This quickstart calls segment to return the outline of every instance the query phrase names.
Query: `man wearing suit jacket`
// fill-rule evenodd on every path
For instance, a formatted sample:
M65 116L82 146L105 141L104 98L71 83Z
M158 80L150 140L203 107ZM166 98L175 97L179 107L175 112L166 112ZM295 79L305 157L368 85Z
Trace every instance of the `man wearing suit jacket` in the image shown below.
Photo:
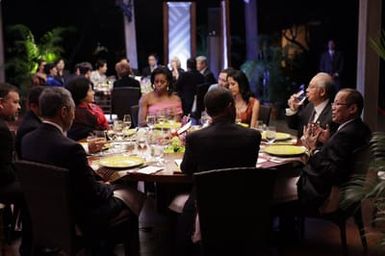
M196 69L204 76L205 80L205 82L209 84L210 85L216 83L216 80L214 75L208 68L207 58L204 56L200 56L196 57Z
M361 94L357 91L353 89L343 89L338 92L332 105L332 120L339 125L337 130L321 148L317 150L316 143L322 131L312 131L309 129L305 129L305 144L312 154L307 164L304 168L299 180L297 184L298 188L298 196L301 202L307 207L311 209L318 209L329 195L331 191L332 186L338 186L347 181L351 173L353 163L352 158L354 152L367 145L370 139L371 135L370 129L364 124L360 117L363 107L363 99Z
M11 85L0 83L0 140L1 144L0 149L0 203L14 203L19 200L21 196L19 183L18 183L12 166L13 156L13 136L6 122L15 120L20 109L19 100L20 102L19 94L17 88Z
M39 127L42 122L40 118L39 107L39 97L44 89L46 87L40 86L34 86L29 92L27 105L29 110L25 114L20 125L19 126L16 134L15 143L15 150L19 158L20 156L21 139L28 133L34 130Z
M186 149L181 166L181 171L192 176L193 173L222 168L241 167L255 167L258 155L261 137L260 133L255 130L245 128L235 124L235 104L231 93L225 88L214 88L207 93L204 99L207 112L212 117L212 123L207 127L192 133L186 137ZM193 225L196 211L195 206L195 194L193 190L185 205L178 224L177 237L177 245L178 255L188 255L191 251L191 235L193 231Z
M298 139L303 135L303 127L309 123L317 123L324 129L329 128L332 134L336 129L337 125L332 122L331 107L330 102L334 94L334 82L332 77L326 73L317 73L311 80L306 90L306 95L309 102L304 108L296 94L292 95L288 101L289 108L286 111L286 118L289 128L298 130Z
M175 85L176 90L182 101L182 106L184 115L187 115L191 113L192 108L194 100L194 96L198 93L197 92L198 85L204 84L205 80L204 76L197 71L196 66L196 61L193 57L187 60L187 71L180 74L180 76Z
M343 70L344 64L344 60L341 52L335 50L335 44L334 40L329 40L328 43L328 50L322 53L320 60L320 64L319 69L320 72L324 72L330 74L333 78L335 82L336 90L339 90L341 85L341 75Z
M107 238L104 236L111 220L115 218L124 211L127 213L129 218L134 218L133 212L138 215L135 208L128 208L122 200L118 198L112 186L99 181L88 163L86 153L81 145L65 136L65 132L71 127L74 117L75 105L71 96L70 92L63 88L47 88L43 92L39 99L40 111L44 121L40 127L24 136L21 146L21 153L22 159L58 166L68 169L70 174L71 191L76 223L80 228L88 245L92 250L93 255L110 255L113 246L106 243Z

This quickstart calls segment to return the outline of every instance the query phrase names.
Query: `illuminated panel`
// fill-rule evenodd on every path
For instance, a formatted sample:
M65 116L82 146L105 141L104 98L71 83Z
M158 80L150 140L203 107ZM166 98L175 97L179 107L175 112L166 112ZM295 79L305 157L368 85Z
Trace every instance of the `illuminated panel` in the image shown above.
M168 43L169 41L168 48L168 59L171 60L175 55L181 60L182 68L186 70L186 61L191 55L191 18L190 12L191 2L168 2Z

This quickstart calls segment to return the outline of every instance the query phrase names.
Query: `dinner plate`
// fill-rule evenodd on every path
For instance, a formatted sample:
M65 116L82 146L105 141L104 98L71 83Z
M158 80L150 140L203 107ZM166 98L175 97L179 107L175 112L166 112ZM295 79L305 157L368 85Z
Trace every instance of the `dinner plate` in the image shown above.
M122 131L125 137L126 136L131 136L135 134L137 130L136 128L131 128L133 129L123 129L123 131Z
M287 133L276 132L276 136L275 141L278 141L287 140L291 138L291 135ZM267 140L266 137L266 132L264 132L266 131L262 132L262 138L263 140Z
M155 124L154 128L155 127L157 129L177 129L181 127L181 123L179 122L167 122L163 123L159 123Z
M245 127L249 127L249 125L245 123L236 123L239 125Z
M270 155L281 156L295 156L303 154L306 152L306 148L302 146L286 145L269 145L271 146L267 146L264 148L264 152L270 154Z
M134 156L114 155L115 156L110 156L100 159L99 164L105 167L110 168L129 168L138 166L144 164L144 159L140 157Z

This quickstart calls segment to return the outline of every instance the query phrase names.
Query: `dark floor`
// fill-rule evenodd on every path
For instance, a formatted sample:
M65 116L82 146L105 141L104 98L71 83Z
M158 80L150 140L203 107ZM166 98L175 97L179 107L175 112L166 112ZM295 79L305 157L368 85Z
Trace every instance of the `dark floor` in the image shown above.
M275 250L275 255L290 256L303 256L307 255L318 256L327 256L342 255L340 240L339 235L339 230L337 226L329 222L315 219L306 219L305 241L299 243L282 245ZM145 205L140 218L140 230L141 252L141 256L162 256L170 255L171 246L169 238L169 229L166 218L157 214L155 210L155 204L153 199L149 199ZM367 230L373 233L367 237L369 245L369 252L365 255L374 256L381 256L385 255L385 247L381 248L377 245L378 239L380 235L379 228L375 229L369 226L370 220L370 206L365 206L364 214ZM350 256L364 255L357 228L351 219L348 221L347 227L348 247ZM21 241L17 240L10 245L6 247L6 252L4 256L18 256L17 247ZM124 255L122 248L118 246L116 250L116 255Z

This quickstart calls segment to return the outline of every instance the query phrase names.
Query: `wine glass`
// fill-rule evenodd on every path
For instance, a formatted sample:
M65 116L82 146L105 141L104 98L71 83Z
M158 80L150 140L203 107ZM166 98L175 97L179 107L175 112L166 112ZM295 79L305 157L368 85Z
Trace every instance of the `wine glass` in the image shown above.
M138 149L142 150L146 148L147 142L146 135L146 131L143 129L139 129L136 135L136 144L138 145Z
M156 116L152 115L147 115L146 120L147 125L150 129L151 130L155 127L156 121Z
M122 120L114 120L113 125L114 139L115 140L121 140L119 141L123 140L124 135L123 134L123 127L124 125Z
M131 119L131 115L130 114L126 114L123 116L123 120L124 128L130 129L128 128L130 128L132 123Z
M276 128L273 126L269 126L267 127L266 128L266 132L265 130L266 136L267 141L268 139L268 144L271 144L275 141L276 137Z

